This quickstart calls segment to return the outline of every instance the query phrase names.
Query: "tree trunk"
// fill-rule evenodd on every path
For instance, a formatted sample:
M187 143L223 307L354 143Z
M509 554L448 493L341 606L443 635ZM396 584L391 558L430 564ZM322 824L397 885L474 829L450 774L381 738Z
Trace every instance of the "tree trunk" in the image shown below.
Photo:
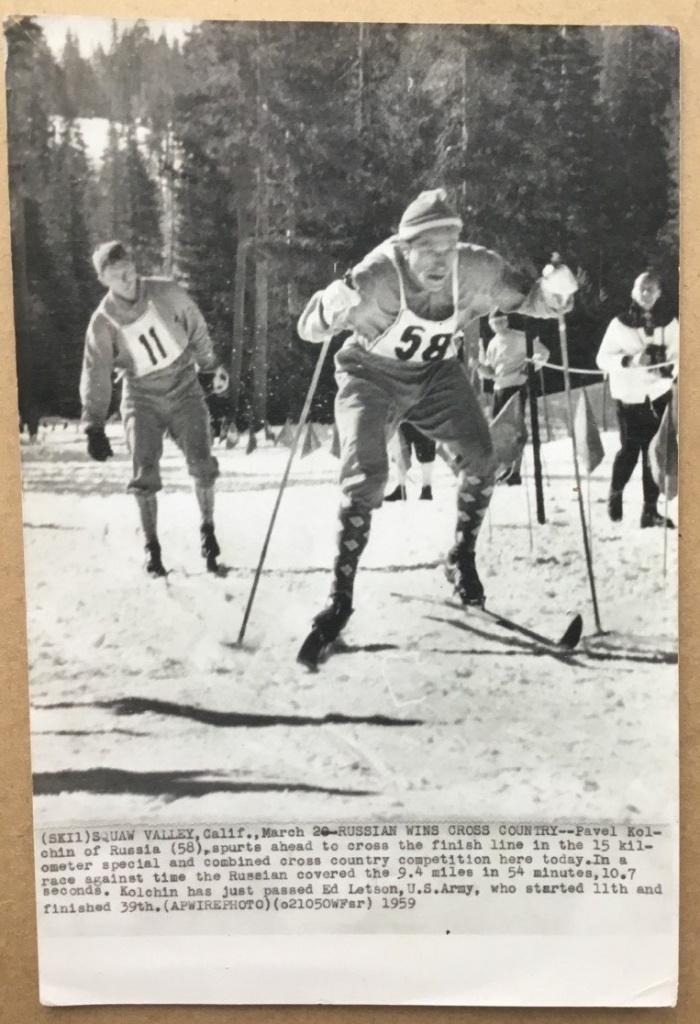
M269 124L267 67L264 42L265 28L264 24L258 28L258 58L257 91L258 155L256 201L255 294L255 313L254 344L252 370L252 428L258 430L267 422L267 367L268 345L268 264L267 243L269 232L269 182L268 178Z
M249 210L249 194L243 191L238 193L237 212L237 238L236 261L234 279L232 338L230 367L230 401L232 422L237 424L240 402L241 376L245 338L245 306L247 261L251 238L251 226Z
M358 80L356 111L356 132L359 138L363 136L366 125L366 118L365 105L366 71L365 67L366 57L366 44L367 26L361 22L358 26L357 59L358 69Z
M18 144L10 148L10 212L15 338L20 418L33 435L38 427L38 412L34 398L33 364L28 316L29 302L24 205L25 201L22 171L22 153ZM15 92L11 87L8 91L8 107L10 130L16 127L16 113Z

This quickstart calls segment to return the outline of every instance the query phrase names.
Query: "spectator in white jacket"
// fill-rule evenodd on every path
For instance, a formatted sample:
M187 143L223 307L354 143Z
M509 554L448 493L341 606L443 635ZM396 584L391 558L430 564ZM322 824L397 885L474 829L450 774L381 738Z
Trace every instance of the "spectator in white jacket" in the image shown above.
M675 525L660 515L657 509L659 489L652 476L648 455L649 446L657 432L666 407L671 399L673 385L676 378L679 346L679 324L677 318L664 309L660 279L648 270L636 278L632 291L632 302L628 311L612 320L606 331L597 358L598 367L609 375L611 395L616 402L621 446L615 457L608 501L609 517L614 522L623 518L623 490L631 477L641 453L643 493L642 528Z

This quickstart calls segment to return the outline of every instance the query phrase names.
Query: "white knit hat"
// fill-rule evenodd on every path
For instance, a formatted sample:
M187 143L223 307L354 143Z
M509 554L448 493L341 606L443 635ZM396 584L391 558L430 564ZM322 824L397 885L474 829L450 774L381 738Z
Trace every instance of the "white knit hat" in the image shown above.
M463 223L461 219L448 202L445 189L440 188L422 192L406 209L401 219L398 231L398 238L407 241L428 230L445 227L449 227L461 230Z

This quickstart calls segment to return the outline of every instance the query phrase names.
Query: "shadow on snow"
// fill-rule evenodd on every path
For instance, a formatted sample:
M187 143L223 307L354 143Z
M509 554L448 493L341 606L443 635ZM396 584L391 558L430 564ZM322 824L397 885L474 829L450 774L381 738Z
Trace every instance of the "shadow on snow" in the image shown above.
M330 713L320 717L273 714L260 714L217 711L178 703L138 697L126 697L106 701L86 702L66 702L40 705L41 710L80 707L91 707L102 708L121 716L148 714L186 718L200 723L224 728L239 727L257 728L275 726L318 726L342 724L357 724L396 727L417 726L425 724L422 720L393 718L382 715L355 716L338 713Z
M87 792L97 794L124 795L138 795L163 798L168 801L196 797L201 797L220 792L239 793L262 792L305 792L339 796L356 796L361 797L374 795L371 791L321 787L296 782L248 781L235 782L208 776L216 773L188 771L152 772L135 772L103 767L80 771L76 770L37 773L32 777L35 796L57 795L68 792Z

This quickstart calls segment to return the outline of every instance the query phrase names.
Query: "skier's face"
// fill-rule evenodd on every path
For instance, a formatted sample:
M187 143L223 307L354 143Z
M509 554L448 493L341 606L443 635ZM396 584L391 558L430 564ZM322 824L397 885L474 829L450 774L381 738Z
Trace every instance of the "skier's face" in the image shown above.
M108 265L101 273L101 282L116 296L130 302L136 301L138 293L138 276L135 265L131 259L123 259Z
M457 245L459 232L449 228L437 228L423 232L408 243L405 249L406 259L411 272L419 284L427 291L436 293L441 291L452 273L457 256Z

